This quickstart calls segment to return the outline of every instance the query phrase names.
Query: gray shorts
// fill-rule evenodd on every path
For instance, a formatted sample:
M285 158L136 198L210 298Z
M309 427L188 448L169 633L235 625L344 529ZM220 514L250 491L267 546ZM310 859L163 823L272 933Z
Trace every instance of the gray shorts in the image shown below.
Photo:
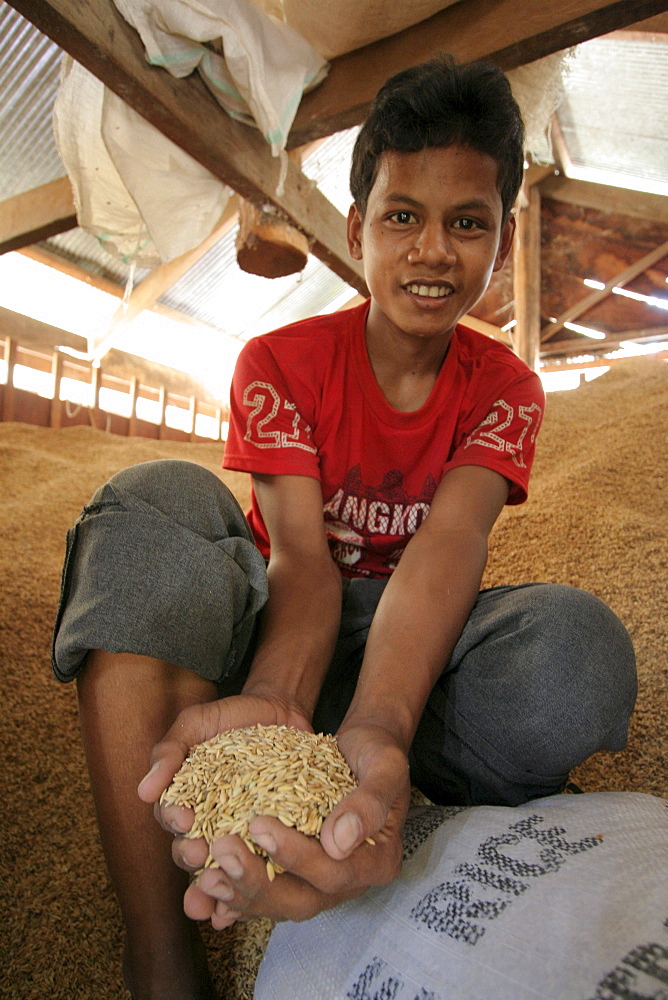
M595 751L623 749L636 693L635 659L628 634L615 615L596 597L574 588L547 583L483 590L425 708L410 754L412 781L435 802L514 804L563 789L570 770ZM91 649L142 654L176 663L218 684L220 697L240 691L252 658L258 614L267 598L266 567L238 503L216 475L190 462L159 460L124 469L98 490L69 534L52 653L54 676L65 682L78 676ZM337 644L313 719L315 731L336 731L353 696L371 622L386 580L344 579L342 614Z

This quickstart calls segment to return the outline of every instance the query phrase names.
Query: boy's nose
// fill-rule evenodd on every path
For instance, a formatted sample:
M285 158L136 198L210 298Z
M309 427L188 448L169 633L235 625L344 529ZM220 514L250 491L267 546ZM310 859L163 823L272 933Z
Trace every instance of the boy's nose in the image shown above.
M456 254L450 236L442 225L424 226L418 236L414 248L408 253L409 263L417 263L421 262L432 267L443 263L452 264L456 259Z

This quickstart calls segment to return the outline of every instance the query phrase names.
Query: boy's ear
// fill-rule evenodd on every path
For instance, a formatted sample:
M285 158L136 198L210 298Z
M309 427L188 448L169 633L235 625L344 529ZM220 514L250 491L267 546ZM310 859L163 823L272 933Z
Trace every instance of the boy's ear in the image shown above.
M494 272L500 270L503 266L511 250L515 233L516 225L516 220L514 215L509 215L503 226L498 249L493 269Z
M362 227L363 219L357 206L354 202L350 207L347 220L347 239L349 252L351 257L356 260L361 260L363 256L362 249Z

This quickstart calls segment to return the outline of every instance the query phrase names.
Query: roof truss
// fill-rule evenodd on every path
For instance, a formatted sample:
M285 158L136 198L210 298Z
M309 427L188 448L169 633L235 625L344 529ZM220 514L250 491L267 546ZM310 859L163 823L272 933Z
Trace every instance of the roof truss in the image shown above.
M283 193L277 193L280 166L257 131L236 122L220 109L196 74L180 81L146 62L139 35L124 21L111 0L90 0L72 5L71 0L11 0L12 5L173 141L243 197L256 203L271 202L311 239L312 252L358 291L366 291L361 265L348 257L343 217L306 178L292 158L289 162ZM510 68L615 28L620 28L665 10L664 0L563 0L558 4L519 3L515 0L463 0L419 25L333 61L329 79L303 101L290 138L292 147L362 121L375 91L387 76L440 50L450 50L462 61L486 57Z

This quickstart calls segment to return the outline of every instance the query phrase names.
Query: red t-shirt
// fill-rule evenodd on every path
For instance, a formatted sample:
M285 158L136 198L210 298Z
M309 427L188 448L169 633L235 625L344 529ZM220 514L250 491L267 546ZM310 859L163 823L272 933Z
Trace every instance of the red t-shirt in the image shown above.
M544 395L539 377L504 345L459 324L427 403L414 412L401 412L389 405L376 380L366 351L365 326L369 301L354 309L306 320L249 341L239 356L232 386L230 429L223 462L225 468L261 474L310 476L321 481L325 525L332 555L344 575L380 577L390 575L407 543L428 514L432 498L443 475L454 467L473 464L490 468L510 480L509 505L525 501L536 436L544 409ZM269 557L269 540L254 494L249 519L259 549Z

